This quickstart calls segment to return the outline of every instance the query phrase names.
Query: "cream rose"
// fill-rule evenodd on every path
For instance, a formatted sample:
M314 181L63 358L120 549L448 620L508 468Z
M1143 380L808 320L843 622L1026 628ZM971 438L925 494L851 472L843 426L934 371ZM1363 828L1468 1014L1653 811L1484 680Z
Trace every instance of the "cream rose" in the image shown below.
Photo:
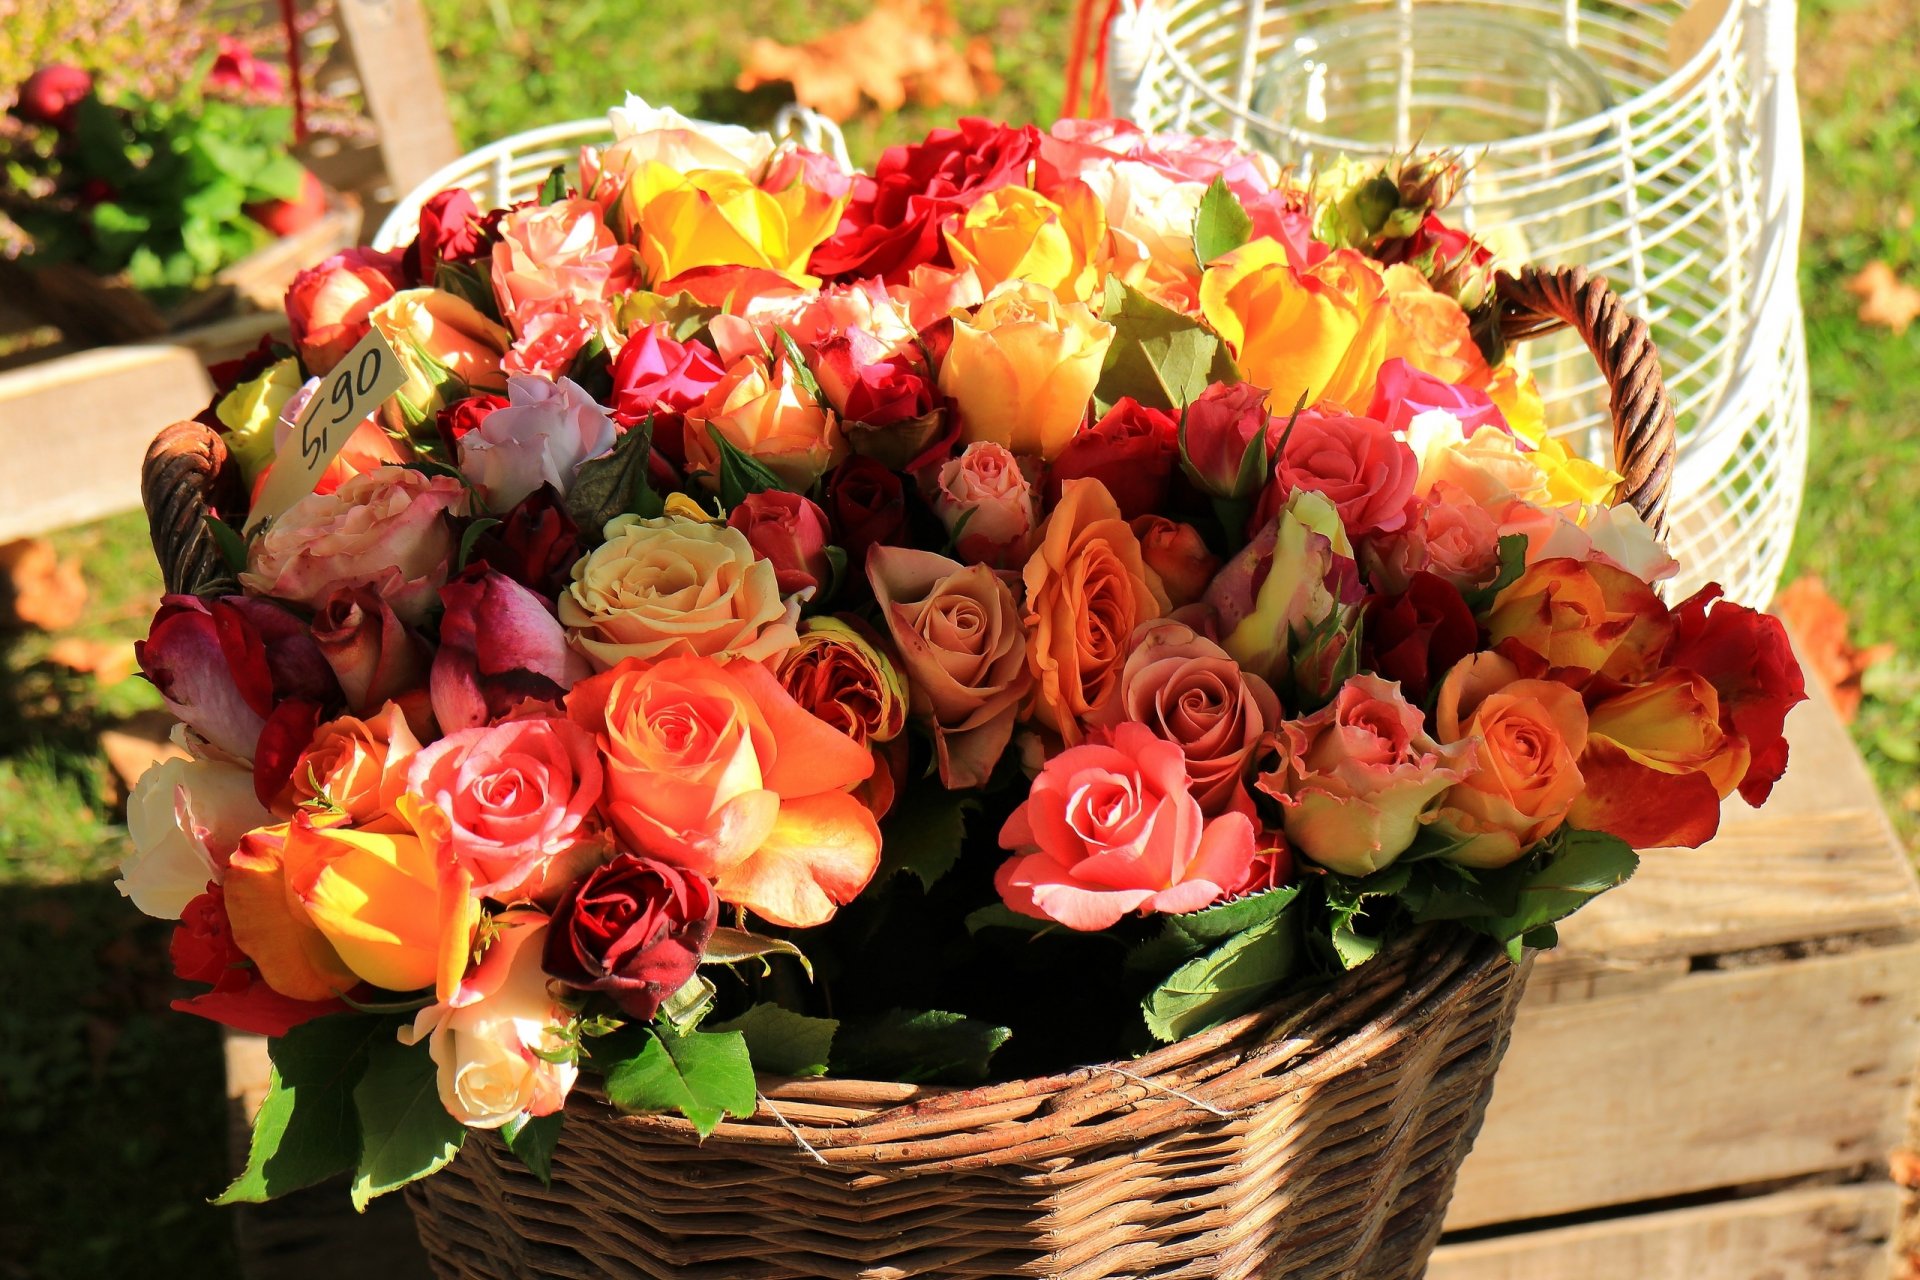
M222 762L177 756L152 765L139 779L129 796L127 818L132 853L121 862L122 877L115 885L143 913L163 919L177 919L188 902L206 890L207 883L220 881L228 858L244 833L273 819L256 798L251 769Z

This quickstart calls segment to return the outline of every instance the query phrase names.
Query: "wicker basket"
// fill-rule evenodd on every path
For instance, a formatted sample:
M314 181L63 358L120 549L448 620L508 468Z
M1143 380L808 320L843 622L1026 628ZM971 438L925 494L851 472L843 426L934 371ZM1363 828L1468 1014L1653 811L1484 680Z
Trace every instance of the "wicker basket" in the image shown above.
M500 1280L672 1277L678 1280L893 1280L910 1276L1287 1280L1416 1280L1437 1238L1457 1171L1479 1127L1525 976L1485 939L1439 928L1409 936L1323 990L1279 1003L1133 1061L960 1091L838 1079L763 1082L754 1117L722 1125L703 1145L679 1118L620 1116L585 1085L570 1097L550 1188L542 1186L491 1134L473 1134L455 1164L409 1189L421 1237L440 1276ZM1673 420L1650 341L1603 282L1567 269L1499 278L1506 334L1516 341L1569 324L1586 340L1610 386L1621 493L1658 529L1663 523L1674 448ZM143 477L154 540L170 590L218 594L233 587L202 517L239 495L221 440L199 424L179 423L156 439Z

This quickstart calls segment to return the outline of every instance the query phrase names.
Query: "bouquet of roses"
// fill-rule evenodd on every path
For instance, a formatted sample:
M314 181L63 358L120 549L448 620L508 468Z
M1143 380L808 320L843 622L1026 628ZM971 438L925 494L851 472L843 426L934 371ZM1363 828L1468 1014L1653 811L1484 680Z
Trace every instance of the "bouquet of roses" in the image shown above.
M471 1128L494 1129L544 1177L567 1096L586 1073L616 1108L684 1114L701 1133L756 1108L754 1073L955 1081L1092 1062L1186 1035L1361 962L1411 927L1444 920L1520 949L1552 944L1554 921L1632 872L1635 847L1700 844L1733 791L1760 802L1786 766L1782 721L1802 682L1777 622L1705 591L1670 607L1652 585L1676 568L1633 508L1607 504L1618 477L1548 437L1530 380L1497 350L1487 253L1436 216L1453 172L1445 158L1334 174L1309 193L1230 145L1069 119L1045 133L969 119L851 174L824 156L629 102L614 138L525 204L482 212L459 190L432 199L404 252L349 251L304 273L286 298L293 339L226 369L212 409L245 498L213 520L235 579L162 604L139 660L181 721L186 756L157 765L134 792L123 890L147 913L180 920L172 950L191 1012L273 1036L274 1080L235 1199L257 1198L352 1168L357 1202L444 1165ZM266 500L324 381L371 331L400 362L405 385L346 429L312 492L280 510Z

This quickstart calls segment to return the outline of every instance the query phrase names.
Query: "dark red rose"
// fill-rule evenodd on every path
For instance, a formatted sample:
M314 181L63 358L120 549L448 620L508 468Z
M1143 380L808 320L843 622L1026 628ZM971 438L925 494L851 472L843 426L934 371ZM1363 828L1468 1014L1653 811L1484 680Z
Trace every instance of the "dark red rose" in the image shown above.
M1277 513L1295 489L1319 492L1333 502L1349 535L1356 540L1374 532L1394 532L1405 525L1420 465L1410 447L1381 422L1355 415L1314 410L1299 414L1275 463L1274 479L1263 495L1254 520L1260 524Z
M880 276L897 283L916 265L950 263L941 231L947 216L965 210L990 191L1024 181L1041 142L1033 126L1015 127L970 117L953 129L935 129L922 142L886 149L870 177L856 177L851 201L839 228L812 255L809 268L816 275L841 280Z
M642 422L652 414L655 418L654 441L661 442L679 434L663 428L699 403L726 373L714 349L694 339L682 343L671 337L665 324L654 324L630 337L611 366L612 390L608 405L616 421L628 427Z
M32 73L21 87L15 111L24 120L53 127L63 132L71 129L78 104L92 92L92 77L85 69L65 64L50 64Z
M248 1032L273 1037L285 1035L292 1027L316 1017L346 1010L341 1000L310 1002L283 997L257 978L255 966L233 942L222 889L211 882L205 891L186 905L170 941L170 955L176 975L186 981L209 984L213 989L200 995L172 1001L170 1007Z
M1362 628L1362 667L1399 682L1407 699L1422 704L1449 668L1479 648L1479 630L1471 609L1458 589L1444 579L1425 571L1413 573L1407 591L1395 597L1375 595L1366 599Z
M478 538L471 563L482 563L543 596L554 599L570 580L570 569L586 551L574 520L563 510L556 490L543 484Z
M830 538L829 518L816 504L802 495L780 490L769 490L747 495L729 514L727 525L743 533L758 557L774 565L780 594L789 595L802 590L825 588L832 574L827 551Z
M1061 486L1066 480L1091 477L1103 482L1126 520L1164 508L1171 476L1178 459L1178 421L1167 412L1140 404L1131 397L1122 397L1103 418L1073 438L1054 460L1047 476L1047 499L1049 506L1058 501Z
M1788 710L1806 698L1804 675L1781 622L1776 618L1721 598L1722 588L1711 583L1672 610L1676 631L1664 663L1694 672L1712 684L1719 696L1721 730L1746 739L1751 760L1739 788L1742 797L1754 806L1763 803L1786 768L1789 749L1782 730Z
M388 701L398 702L418 735L433 723L426 695L426 684L434 650L425 638L401 621L374 586L336 588L319 604L312 625L313 638L338 679L349 713L362 717L376 715Z
M483 565L472 567L439 590L445 608L440 627L440 645L429 672L433 715L445 733L481 726L503 717L528 700L558 703L567 689L591 670L583 657L570 648L550 602L507 577Z
M695 874L645 856L624 853L587 874L569 890L555 909L546 935L543 961L546 972L571 988L607 992L625 1013L642 1021L652 1019L662 1004L692 977L717 922L718 902L708 881Z
M439 409L436 416L436 426L439 437L449 450L457 454L458 443L465 434L478 428L494 410L509 406L509 401L504 397L489 393L478 393L455 401Z
M839 535L835 541L846 550L851 564L863 565L871 545L896 543L906 528L907 516L904 487L899 476L880 462L862 455L853 455L828 475L826 484L827 510Z
M478 257L482 231L480 213L470 194L462 188L451 188L434 195L422 207L416 237L404 252L405 269L412 284L432 285L440 262L466 263Z

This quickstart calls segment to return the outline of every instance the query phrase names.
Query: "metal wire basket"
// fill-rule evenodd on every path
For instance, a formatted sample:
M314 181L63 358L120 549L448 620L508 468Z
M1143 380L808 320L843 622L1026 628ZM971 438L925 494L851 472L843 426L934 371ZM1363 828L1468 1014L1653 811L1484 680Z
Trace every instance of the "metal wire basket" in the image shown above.
M1793 0L1295 0L1122 0L1108 35L1107 79L1115 111L1150 129L1222 134L1273 153L1306 176L1342 155L1385 157L1423 146L1460 145L1472 163L1456 209L1508 262L1581 263L1610 279L1653 326L1682 428L1671 537L1685 570L1676 591L1715 578L1736 598L1764 604L1784 564L1804 482L1807 419L1804 348L1795 280L1800 202L1799 120L1793 86ZM1582 349L1565 341L1540 345L1532 359L1557 430L1589 456L1601 456L1606 405Z

